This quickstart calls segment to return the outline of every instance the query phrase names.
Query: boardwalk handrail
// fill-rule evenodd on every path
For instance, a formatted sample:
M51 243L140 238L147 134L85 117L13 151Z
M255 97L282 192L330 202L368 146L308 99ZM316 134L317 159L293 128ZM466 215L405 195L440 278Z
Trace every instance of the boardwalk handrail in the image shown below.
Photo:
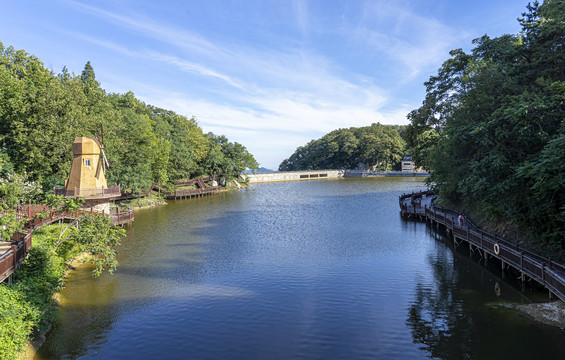
M45 207L44 211L41 212L45 214L45 216L37 216L37 212L24 226L25 229L32 229L44 226L59 220L66 219L78 219L83 214L94 214L109 217L112 223L120 225L134 220L134 213L133 209L123 210L119 210L108 213L104 211L99 211L91 209L89 210L80 209L73 211L65 210L61 210Z
M202 178L197 178L183 181L179 181L175 183L175 186L189 186L194 184L201 180L204 182L212 181L216 181L222 177L224 175L220 174L215 174L217 175L214 175Z
M10 247L4 250L0 250L0 283L11 276L20 266L22 262L25 258L32 244L32 236L31 232L29 233L17 232L12 236L12 240L17 239L17 241L13 241L9 243Z
M174 197L186 197L194 195L201 195L208 194L220 191L222 187L218 186L215 186L217 187L209 187L196 189L176 190L172 193L167 193L167 196Z
M421 214L432 221L443 225L451 231L454 237L461 239L508 264L543 285L565 302L565 265L559 263L528 250L520 248L518 244L505 239L495 234L490 233L479 228L467 219L465 221L468 226L460 226L450 218L456 218L462 214L453 210L434 206L428 207L424 206L423 212L420 204L413 200L434 194L429 191L417 192L419 193L405 194L399 197L400 206L403 214ZM410 205L406 204L407 199L410 199Z
M42 209L42 211L38 211L34 213L32 218L29 218L21 232L15 232L5 246L0 247L0 283L10 277L18 268L27 255L32 245L31 239L33 229L45 226L56 221L64 219L77 219L83 214L92 214L100 216L108 216L113 224L123 224L133 221L134 215L133 209L129 209L125 211L118 211L108 214L103 211L85 210L65 211L52 209L45 206L36 206L34 210ZM27 210L27 214L32 214L31 205L27 209L22 206L19 210L22 214ZM36 216L40 213L44 213L47 216Z
M108 187L82 188L76 188L71 189L61 188L53 188L54 194L59 196L72 197L81 196L89 198L96 197L121 196L121 188L119 184L114 186Z

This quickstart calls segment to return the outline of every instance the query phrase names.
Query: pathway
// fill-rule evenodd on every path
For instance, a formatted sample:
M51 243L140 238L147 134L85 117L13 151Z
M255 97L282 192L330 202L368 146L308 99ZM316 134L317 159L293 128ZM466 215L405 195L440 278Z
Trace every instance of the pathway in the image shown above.
M134 215L133 210L126 211L107 214L103 212L97 212L80 210L74 211L58 211L50 209L44 205L40 206L35 205L31 206L21 207L17 209L17 215L19 218L28 219L22 231L14 233L9 241L4 242L0 242L0 284L7 279L11 282L11 276L20 266L23 261L26 257L32 245L32 230L43 227L57 221L74 220L78 219L82 213L89 213L109 217L113 224L121 225L133 221ZM46 213L46 216L35 216L40 213Z
M453 210L434 206L435 193L431 191L424 191L419 193L405 194L398 198L402 216L409 218L412 217L417 219L429 221L437 226L443 226L455 242L464 241L468 243L471 250L475 249L486 259L493 257L500 260L503 270L509 266L517 269L520 273L522 281L529 277L549 289L550 293L558 296L561 300L565 301L565 265L558 263L527 250L520 248L519 245L500 237L495 234L491 234L479 228L467 219L461 227L457 220L461 214Z

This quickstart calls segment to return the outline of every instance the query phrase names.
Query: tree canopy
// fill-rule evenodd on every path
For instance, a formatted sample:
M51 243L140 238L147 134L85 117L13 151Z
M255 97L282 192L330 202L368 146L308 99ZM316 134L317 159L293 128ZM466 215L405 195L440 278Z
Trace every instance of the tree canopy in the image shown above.
M366 127L333 130L318 140L313 140L304 146L299 147L291 156L280 164L279 171L330 169L346 168L351 169L361 166L368 168L381 169L385 170L398 164L404 155L405 142L400 135L403 127L397 126L388 126L377 123Z
M460 49L452 51L437 73L426 82L426 96L421 107L407 115L411 123L407 130L407 143L419 165L435 170L429 181L440 190L440 195L445 199L474 209L479 213L496 221L506 221L526 231L530 238L547 249L564 249L565 242L565 0L547 0L541 4L537 2L529 4L519 20L522 27L521 34L492 38L486 35L473 41L475 46L469 54Z
M46 68L40 60L24 51L5 46L0 42L0 175L26 173L30 180L39 181L47 191L54 186L62 186L69 173L72 156L72 144L75 137L93 136L102 122L104 129L105 150L111 165L107 177L110 184L121 184L123 190L134 193L145 192L152 182L164 182L222 173L230 178L246 168L257 168L258 164L251 154L241 144L229 142L226 137L203 133L195 118L189 118L143 103L130 92L123 94L107 94L96 79L93 66L88 61L80 75L70 74L65 67L60 74L55 74Z

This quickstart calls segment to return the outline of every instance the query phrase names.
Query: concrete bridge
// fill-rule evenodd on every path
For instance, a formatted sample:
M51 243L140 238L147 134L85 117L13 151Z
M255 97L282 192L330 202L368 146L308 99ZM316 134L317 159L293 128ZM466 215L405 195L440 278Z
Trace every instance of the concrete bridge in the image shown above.
M266 173L248 174L242 174L242 177L247 178L250 183L275 182L286 181L315 180L322 179L343 177L346 171L342 170L310 170L308 171L299 171L277 172Z
M366 171L344 170L326 169L328 170L289 171L285 172L257 173L258 174L242 174L242 177L249 179L249 183L274 182L287 181L310 180L346 177L424 177L429 176L429 172L415 171L376 171L370 172Z

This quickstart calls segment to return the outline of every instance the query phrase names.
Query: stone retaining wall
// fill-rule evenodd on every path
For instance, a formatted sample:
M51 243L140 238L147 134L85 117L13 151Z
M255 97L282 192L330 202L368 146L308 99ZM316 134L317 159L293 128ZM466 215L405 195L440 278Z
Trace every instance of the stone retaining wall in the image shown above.
M312 170L310 171L300 171L280 172L249 174L242 174L242 177L249 179L249 183L276 182L283 181L315 180L320 179L344 177L344 170Z

